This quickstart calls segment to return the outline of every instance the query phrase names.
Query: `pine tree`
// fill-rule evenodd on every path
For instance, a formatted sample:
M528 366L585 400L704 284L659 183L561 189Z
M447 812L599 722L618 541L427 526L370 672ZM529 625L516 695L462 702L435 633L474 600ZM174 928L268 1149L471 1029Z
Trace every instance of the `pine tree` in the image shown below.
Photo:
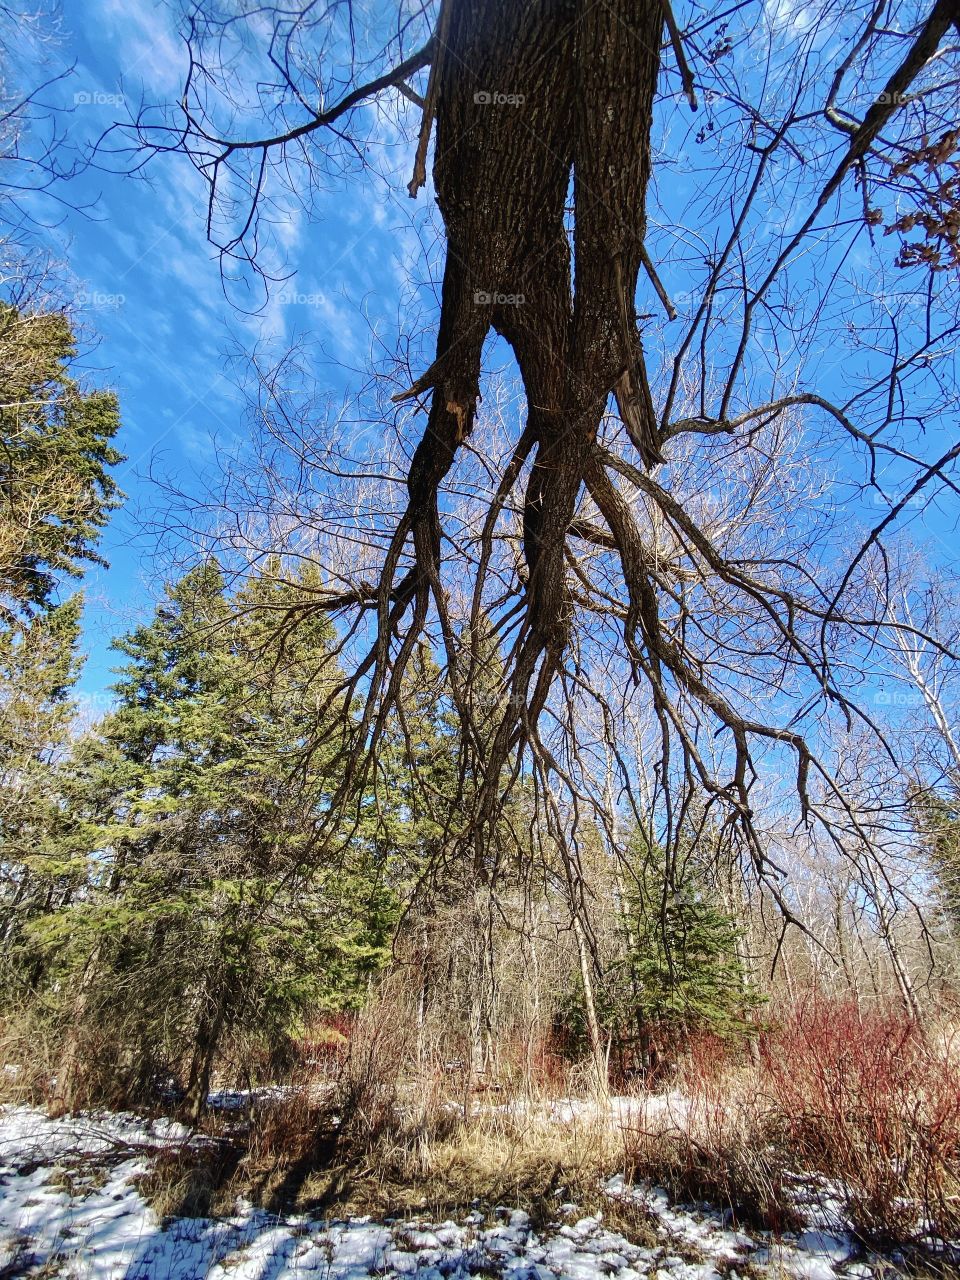
M73 857L71 819L65 806L62 785L62 764L69 750L76 707L70 694L82 668L79 654L81 597L77 595L14 628L0 628L0 948L3 958L0 973L0 995L9 1000L37 981L39 959L25 944L24 927L31 918L67 903L82 878L85 864Z
M951 785L948 789L936 792L930 789L917 789L911 800L914 822L926 849L934 879L934 893L944 925L952 938L960 939L960 787L955 779L950 779Z
M752 1035L754 1031L753 1016L761 1001L746 972L743 941L737 921L721 903L710 858L704 851L710 831L686 842L672 859L656 841L638 829L615 857L597 852L610 865L604 878L602 867L593 869L592 880L617 901L618 926L604 956L604 967L596 991L597 1017L621 1069L641 1068L648 1073L666 1067L686 1038L700 1031L727 1038ZM561 1018L561 1028L571 1052L582 1053L589 1047L585 997L582 989L573 991Z
M462 824L462 806L457 808L458 746L453 716L443 700L441 672L427 644L419 644L413 656L398 706L386 729L377 753L377 780L372 817L383 857L389 858L394 879L406 896L416 891L423 877L429 877L433 885L448 879L448 854L455 848Z
M708 860L700 855L697 846L682 848L673 864L659 845L637 832L630 843L627 856L631 872L622 901L627 948L625 969L629 982L628 1006L649 1054L693 1031L705 1031L722 1036L749 1034L751 1027L749 1016L760 1001L745 972L738 924L719 904Z
M4 940L3 995L8 998L29 973L39 977L39 959L28 958L24 926L33 915L68 900L76 888L78 871L60 767L69 747L76 709L69 694L79 675L80 595L57 602L64 579L81 577L84 563L104 563L95 546L120 494L109 470L123 459L111 443L120 425L117 401L111 392L84 389L74 375L77 345L63 312L0 303L0 711L0 936Z
M76 358L75 340L66 316L56 311L24 311L0 301L0 615L9 626L14 619L48 607L62 577L80 577L85 563L104 563L96 549L98 538L121 494L109 471L123 459L111 443L120 426L116 396L104 390L84 390L71 371Z
M336 733L319 734L317 721L337 671L329 656L331 625L315 612L277 648L276 622L309 595L309 583L283 583L270 568L230 598L218 565L207 562L171 587L152 621L116 644L127 659L115 688L118 706L77 752L73 765L75 813L90 834L89 893L72 910L51 915L43 924L47 946L63 946L63 963L74 976L73 1035L68 1038L62 1072L63 1106L77 1101L71 1079L82 1057L96 1064L98 1035L103 1039L101 1093L112 1088L125 1097L145 1093L158 1073L183 1071L190 1109L195 1115L205 1101L214 1059L228 1040L245 1037L276 1049L306 1008L346 1005L359 998L365 976L380 964L393 902L363 840L323 845L316 834L336 786Z

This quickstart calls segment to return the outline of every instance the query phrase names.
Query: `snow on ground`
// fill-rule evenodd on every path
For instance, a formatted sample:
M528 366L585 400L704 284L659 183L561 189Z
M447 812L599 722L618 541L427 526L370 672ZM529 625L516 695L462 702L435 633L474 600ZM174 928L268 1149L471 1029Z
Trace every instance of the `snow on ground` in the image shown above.
M260 1106L283 1102L296 1092L296 1087L291 1085L277 1085L254 1089L218 1090L207 1094L207 1107L214 1111L237 1112L246 1110L253 1105Z
M538 1100L517 1099L501 1104L491 1104L478 1101L473 1104L472 1114L477 1116L498 1114L532 1116L539 1115L567 1126L580 1121L591 1123L604 1116L608 1117L611 1123L620 1128L643 1123L650 1123L653 1119L668 1120L679 1127L685 1123L690 1109L689 1100L679 1091L631 1096L613 1096L599 1104L596 1100L577 1098L558 1098L544 1101Z
M544 1232L535 1231L524 1211L503 1206L487 1217L477 1211L459 1222L324 1220L294 1215L278 1217L239 1203L232 1218L179 1218L162 1224L137 1191L136 1181L159 1149L188 1141L188 1132L170 1120L149 1121L123 1114L90 1115L54 1120L30 1107L0 1107L0 1280L31 1275L89 1280L277 1280L319 1274L326 1280L394 1280L467 1280L468 1276L509 1280L719 1280L757 1274L779 1280L856 1280L900 1274L887 1259L881 1267L858 1257L850 1238L815 1223L801 1235L776 1241L731 1230L718 1214L674 1206L662 1190L627 1186L619 1175L606 1184L607 1195L641 1201L656 1225L656 1244L640 1246L604 1226L602 1216L583 1216L575 1205L558 1205L557 1222Z

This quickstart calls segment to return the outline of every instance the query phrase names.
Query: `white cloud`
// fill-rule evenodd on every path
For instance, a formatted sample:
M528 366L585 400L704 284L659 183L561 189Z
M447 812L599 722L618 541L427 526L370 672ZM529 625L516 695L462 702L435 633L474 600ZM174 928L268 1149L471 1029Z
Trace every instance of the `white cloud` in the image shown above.
M142 86L156 96L178 96L186 66L185 47L177 32L172 9L165 6L132 5L128 0L98 0L96 7L98 13L97 20L117 52L117 60L124 82Z

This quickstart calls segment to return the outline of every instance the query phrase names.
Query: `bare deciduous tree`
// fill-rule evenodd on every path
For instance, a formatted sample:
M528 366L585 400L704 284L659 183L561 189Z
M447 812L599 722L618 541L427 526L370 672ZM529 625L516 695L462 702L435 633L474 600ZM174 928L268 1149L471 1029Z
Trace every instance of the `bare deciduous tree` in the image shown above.
M188 18L184 93L175 108L142 111L118 147L133 146L137 165L152 153L185 152L209 184L209 233L226 255L256 261L273 200L336 181L377 136L377 110L414 125L412 195L424 185L429 142L435 128L433 180L446 236L435 358L403 388L381 376L358 410L381 427L375 464L345 442L342 413L321 424L313 402L289 393L300 374L292 357L260 370L260 419L279 446L293 448L296 496L265 466L258 484L288 545L293 526L327 573L315 605L343 618L342 645L354 655L346 692L363 703L354 738L357 767L369 759L397 702L410 658L425 635L445 658L446 691L462 728L466 843L481 848L510 786L532 771L538 819L554 841L569 846L585 814L609 828L617 808L654 811L668 849L702 811L737 863L752 864L788 917L793 914L757 810L786 810L781 780L791 778L797 823L820 823L840 848L873 841L863 802L845 794L831 726L860 724L884 743L883 727L857 700L864 659L890 624L870 587L897 521L923 495L954 492L960 443L922 428L956 420L956 280L950 269L959 26L956 3L817 5L802 15L749 3L674 15L667 3L513 5L445 0L399 9L388 31L383 14L306 5L236 14L204 3ZM490 330L505 341L519 369L521 409L490 430L477 409ZM484 633L497 635L502 678L493 731L477 696ZM649 720L633 744L626 728L639 701ZM259 539L255 501L239 540Z

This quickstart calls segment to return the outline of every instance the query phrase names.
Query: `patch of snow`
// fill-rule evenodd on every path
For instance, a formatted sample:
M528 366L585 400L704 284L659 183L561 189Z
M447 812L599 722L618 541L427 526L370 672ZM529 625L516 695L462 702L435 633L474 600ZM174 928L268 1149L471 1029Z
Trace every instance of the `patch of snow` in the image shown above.
M295 1086L275 1085L255 1089L231 1090L223 1089L210 1092L207 1096L207 1106L214 1111L238 1112L246 1110L252 1106L262 1106L282 1102L296 1093Z
M367 1217L334 1222L301 1215L274 1216L241 1201L232 1217L160 1221L138 1192L137 1182L159 1150L191 1140L187 1129L169 1121L149 1121L135 1116L100 1114L54 1119L27 1107L0 1108L0 1272L13 1275L44 1267L71 1280L288 1280L315 1275L324 1280L461 1280L499 1275L504 1280L719 1280L749 1272L778 1280L871 1280L875 1269L857 1259L851 1237L820 1223L777 1241L731 1229L721 1214L673 1204L663 1188L629 1186L619 1174L605 1185L608 1196L637 1202L650 1218L652 1243L638 1245L606 1226L600 1213L587 1216L573 1204L558 1205L556 1222L545 1230L535 1230L528 1213L511 1205L498 1206L491 1221L475 1210L460 1221L374 1221ZM901 1274L884 1262L883 1275Z

